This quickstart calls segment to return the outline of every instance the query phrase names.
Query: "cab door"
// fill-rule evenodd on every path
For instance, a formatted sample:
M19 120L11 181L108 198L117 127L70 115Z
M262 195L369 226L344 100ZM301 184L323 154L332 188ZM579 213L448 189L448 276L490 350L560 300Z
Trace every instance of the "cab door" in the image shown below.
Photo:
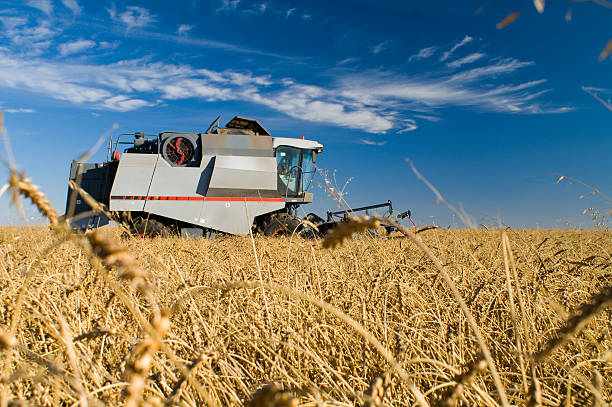
M278 192L284 197L296 197L302 192L301 189L301 149L288 146L279 146L276 150L277 168L278 180L277 178Z

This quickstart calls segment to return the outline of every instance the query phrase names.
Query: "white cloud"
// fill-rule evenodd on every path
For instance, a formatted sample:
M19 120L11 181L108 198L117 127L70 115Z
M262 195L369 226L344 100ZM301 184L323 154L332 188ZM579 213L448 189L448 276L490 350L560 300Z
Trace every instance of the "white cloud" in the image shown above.
M388 143L385 141L378 142L368 139L362 139L360 140L362 144L373 146L383 146Z
M79 53L86 50L96 47L96 42L89 40L77 40L75 41L69 42L61 44L58 47L61 56L66 56L72 54Z
M535 90L535 88L545 83L544 79L520 83L516 85L496 84L495 79L502 74L509 75L534 63L523 62L510 58L495 61L487 65L467 70L451 75L438 75L434 77L408 77L375 71L347 77L343 79L339 89L340 96L346 100L355 101L365 106L390 109L400 109L406 111L428 109L436 109L452 106L468 107L483 111L514 113L557 113L571 110L571 108L553 107L540 104L533 100L548 90ZM412 129L409 124L406 129Z
M78 4L77 0L61 0L62 4L66 7L71 10L72 13L76 16L80 15L82 10L82 7Z
M432 122L437 122L441 120L441 118L436 116L429 115L423 114L414 114L413 116L416 118L418 118Z
M444 61L448 59L455 51L473 40L472 36L466 35L462 40L455 44L453 46L449 51L444 52L441 58L440 57L440 61Z
M239 101L260 105L297 119L334 125L374 133L398 132L403 133L416 130L419 126L415 119L432 121L439 120L440 110L446 107L463 107L477 110L510 113L556 113L572 110L567 107L551 107L536 100L548 90L543 88L544 79L513 84L504 83L500 78L504 75L511 75L533 64L510 58L495 58L470 69L465 69L465 57L449 63L455 63L457 71L450 73L445 69L425 75L411 76L377 70L355 73L347 73L348 68L339 69L332 81L323 85L305 84L288 77L276 78L270 75L257 75L249 71L220 70L151 61L147 59L126 60L104 65L82 62L56 62L37 57L26 56L0 48L0 88L11 88L42 94L52 98L94 109L129 111L174 100L195 99L208 102ZM81 40L63 44L65 55L93 47L96 43ZM14 21L2 24L13 27L21 27L22 21ZM436 50L431 48L422 55L432 55ZM484 61L484 55L476 60Z
M109 41L100 41L102 42L98 43L98 48L104 50L111 50L116 49L119 45L120 44L119 41L107 42Z
M393 41L391 40L386 40L377 44L371 48L372 53L377 54L378 54L388 49L390 45Z
M111 110L122 111L126 111L135 110L141 108L145 106L150 106L155 104L141 99L132 99L124 95L118 95L113 97L107 98L102 101L102 106L107 108Z
M340 61L337 65L344 65L351 64L351 63L359 61L359 58L349 57Z
M463 57L455 60L446 64L449 67L454 69L462 66L463 65L473 63L485 57L485 53L473 53Z
M465 83L472 82L489 77L493 77L505 74L513 73L522 68L529 66L534 65L534 62L525 62L512 58L508 58L504 59L498 59L492 64L476 68L457 73L450 77L448 81L459 83Z
M400 134L408 132L418 130L418 126L416 121L412 119L405 119L403 122L403 128L396 133Z
M262 14L267 10L268 6L268 4L264 2L265 3L260 3L254 6L254 10L260 14Z
M431 57L437 51L437 47L433 46L429 47L426 47L421 49L418 53L413 55L408 58L408 62L415 60L421 59L425 59Z
M51 46L51 40L61 31L56 27L52 26L48 20L42 20L34 25L30 24L27 18L12 16L1 16L0 20L3 29L0 32L0 36L9 40L11 44L15 46L23 54L28 54L34 56L40 54Z
M237 7L241 0L222 0L221 4L219 8L217 8L217 11L233 11L237 9Z
M185 24L181 24L178 26L177 33L178 35L182 35L192 30L194 26L192 25Z
M139 28L144 27L152 23L157 21L154 15L151 14L148 9L137 6L127 6L124 12L118 14L113 4L113 7L106 9L111 19L124 25L128 31L134 28Z
M33 109L29 108L9 108L2 110L7 113L33 113L37 112Z
M344 127L363 130L373 133L383 133L393 128L393 119L392 114L382 114L374 108L362 106L355 108L348 108L348 104L333 100L330 91L316 86L296 84L287 89L262 96L257 93L244 93L245 98L253 102L264 105L298 119L336 125Z
M26 4L29 6L37 9L48 15L51 15L53 10L53 6L52 5L51 0L27 0Z

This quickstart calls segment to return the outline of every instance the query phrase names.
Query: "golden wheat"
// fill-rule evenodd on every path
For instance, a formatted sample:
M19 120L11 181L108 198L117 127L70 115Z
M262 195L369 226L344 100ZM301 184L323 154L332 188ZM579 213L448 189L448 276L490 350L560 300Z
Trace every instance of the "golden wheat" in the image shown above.
M2 362L1 379L5 403L27 400L39 405L73 405L83 398L73 377L80 377L87 401L118 405L132 399L135 404L163 400L172 405L235 405L258 399L252 395L270 383L280 383L293 404L316 403L314 393L329 405L384 404L412 404L418 400L409 385L417 387L428 404L455 402L491 406L499 404L499 395L488 371L462 377L481 349L432 261L403 239L373 239L363 236L330 250L321 250L318 240L254 237L259 263L258 271L250 238L229 237L212 240L148 239L120 239L120 231L111 229L84 236L104 263L118 273L108 275L109 283L95 280L97 272L81 246L67 241L58 244L58 235L44 228L6 228L0 230L0 330L6 333L16 311L15 302L24 281L23 271L43 248L53 247L46 256L31 266L32 278L24 294L23 313L11 343L11 363ZM501 232L435 230L419 235L447 270L491 348L510 404L527 404L516 341L516 329L522 339L529 335L535 352L557 339L566 322L549 304L557 303L570 314L584 315L578 311L611 284L610 239L606 232L508 232L514 258L508 260L516 298L520 287L524 311L515 313L520 323L512 323ZM580 332L538 364L536 380L542 405L564 405L569 393L573 404L594 399L590 385L606 403L612 398L609 324L611 311L598 309ZM140 271L160 309L177 307L164 324L157 325L149 298L140 291L119 291L112 279L123 275L125 264ZM323 302L342 312L369 333L398 360L410 383L395 377L394 368L359 332L322 307ZM75 365L59 332L62 319L73 334ZM266 289L270 330L258 272ZM223 291L235 281L245 288ZM133 257L129 260L117 260L118 254ZM149 319L154 333L144 329ZM166 348L174 354L174 360L162 349Z

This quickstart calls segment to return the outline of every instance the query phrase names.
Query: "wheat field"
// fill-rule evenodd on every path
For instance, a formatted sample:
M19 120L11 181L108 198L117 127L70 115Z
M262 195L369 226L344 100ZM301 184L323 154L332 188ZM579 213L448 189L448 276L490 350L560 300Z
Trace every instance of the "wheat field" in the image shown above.
M515 231L431 230L409 238L371 238L366 233L328 249L320 241L298 238L232 237L190 240L171 238L140 239L122 237L119 228L105 228L90 236L76 235L57 227L5 227L0 229L0 406L154 405L350 406L415 405L583 405L604 406L612 400L612 347L611 328L612 246L609 231ZM453 289L459 294L469 317L458 302ZM419 237L428 254L415 242Z

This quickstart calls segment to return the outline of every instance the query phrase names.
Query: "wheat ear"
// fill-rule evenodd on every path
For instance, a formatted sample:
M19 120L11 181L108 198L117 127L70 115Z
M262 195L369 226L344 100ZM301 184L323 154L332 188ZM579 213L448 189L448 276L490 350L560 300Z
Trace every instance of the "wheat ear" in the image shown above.
M436 407L454 407L462 396L467 385L471 384L476 375L486 370L487 366L487 362L483 359L479 359L468 366L468 370L464 373L456 376L452 379L456 384L444 393L440 402L436 404Z
M534 358L537 363L542 362L552 354L556 350L568 342L582 331L591 320L598 314L605 310L607 307L612 306L612 286L604 288L602 292L592 297L590 302L581 305L577 313L568 319L564 325L556 331L556 336L547 343L540 352L537 353Z
M12 347L16 346L17 342L14 336L9 333L0 330L0 351L5 350L11 349Z
M378 217L363 216L359 217L349 217L348 222L339 222L335 228L331 230L323 242L323 248L333 248L341 244L345 241L350 238L356 233L361 233L380 226L380 221Z
M59 218L56 211L46 197L44 193L41 192L39 187L31 183L31 179L25 178L23 173L18 173L12 168L9 182L9 186L13 192L12 202L18 205L18 195L22 195L30 200L45 217L49 219L51 225L56 227L59 223Z
M251 400L245 405L248 407L297 407L299 404L299 400L276 384L272 383L262 388L254 393Z

